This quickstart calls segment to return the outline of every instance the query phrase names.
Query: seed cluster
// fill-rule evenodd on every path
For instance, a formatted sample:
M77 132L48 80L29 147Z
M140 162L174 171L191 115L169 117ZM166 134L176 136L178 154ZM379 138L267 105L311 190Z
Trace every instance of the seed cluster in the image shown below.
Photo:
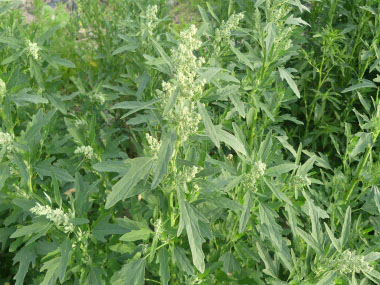
M1 148L5 148L6 150L6 151L10 152L14 150L13 139L13 135L12 135L8 133L0 132L0 144Z
M27 49L28 54L34 58L36 60L40 59L39 58L39 52L40 48L39 48L37 43L33 42L32 43L29 39Z
M87 159L91 159L95 158L95 156L93 148L90 146L80 146L79 148L78 146L74 152L76 154L82 155Z
M66 233L73 232L74 228L73 224L69 222L70 216L67 214L61 209L53 209L49 206L48 205L44 206L38 203L37 204L37 205L29 210L29 211L38 216L46 216L46 218L52 222L58 227L63 227L64 232Z

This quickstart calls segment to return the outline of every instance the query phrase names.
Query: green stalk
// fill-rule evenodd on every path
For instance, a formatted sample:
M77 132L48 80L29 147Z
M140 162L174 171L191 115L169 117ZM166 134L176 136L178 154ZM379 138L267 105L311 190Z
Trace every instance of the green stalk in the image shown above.
M354 188L359 181L360 180L359 178L365 166L371 152L372 148L372 146L368 146L365 153L363 158L360 163L358 169L354 178L351 183L349 188L348 193L346 196L345 201L346 205L349 200L350 196L351 196L354 189Z

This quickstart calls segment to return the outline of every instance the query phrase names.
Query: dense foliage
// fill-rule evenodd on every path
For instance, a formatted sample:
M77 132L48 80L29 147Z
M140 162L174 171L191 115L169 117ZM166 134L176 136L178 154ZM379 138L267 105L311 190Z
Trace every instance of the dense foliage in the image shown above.
M77 0L52 7L36 0L29 11L33 17L25 18L25 8L17 1L0 0L0 282L22 284L357 284L380 284L380 169L378 136L380 132L380 5L378 0L256 0L172 1L118 0Z

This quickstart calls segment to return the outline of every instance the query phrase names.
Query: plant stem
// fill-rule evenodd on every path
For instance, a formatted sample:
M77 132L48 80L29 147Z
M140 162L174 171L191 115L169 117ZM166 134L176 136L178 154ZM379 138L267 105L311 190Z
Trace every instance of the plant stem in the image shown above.
M365 153L363 158L360 163L358 167L358 169L354 178L351 183L349 188L348 193L346 196L345 201L346 205L349 200L350 196L351 196L354 189L354 188L359 181L359 179L361 172L362 172L370 154L372 149L372 146L368 146Z

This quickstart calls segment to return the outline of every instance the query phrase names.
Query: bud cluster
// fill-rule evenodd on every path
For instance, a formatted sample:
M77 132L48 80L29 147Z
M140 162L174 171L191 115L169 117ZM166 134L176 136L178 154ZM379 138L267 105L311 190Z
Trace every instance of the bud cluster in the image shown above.
M6 149L6 151L10 152L14 150L14 147L13 142L14 138L13 135L9 134L10 133L5 133L0 131L0 147Z
M74 152L74 154L82 155L87 159L93 159L95 156L93 148L90 146L80 146L79 148L78 146Z
M160 148L161 146L161 142L159 142L156 138L152 137L149 133L146 133L146 138L148 142L150 150L153 156L157 156Z
M36 60L40 59L39 58L39 52L40 48L39 48L37 43L33 42L32 43L29 39L27 49L27 53L31 56Z
M52 222L58 227L63 227L64 232L66 233L73 232L74 228L74 225L68 221L70 218L68 214L64 213L65 212L61 209L53 209L49 206L48 205L44 206L38 203L37 204L37 205L29 210L29 211L38 216L46 216L46 218Z

